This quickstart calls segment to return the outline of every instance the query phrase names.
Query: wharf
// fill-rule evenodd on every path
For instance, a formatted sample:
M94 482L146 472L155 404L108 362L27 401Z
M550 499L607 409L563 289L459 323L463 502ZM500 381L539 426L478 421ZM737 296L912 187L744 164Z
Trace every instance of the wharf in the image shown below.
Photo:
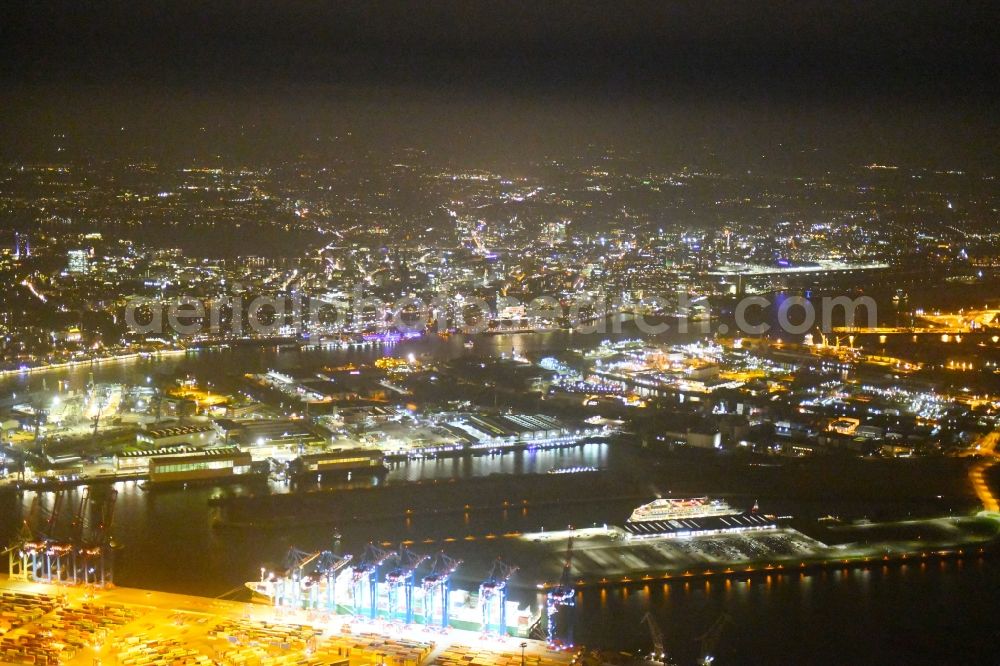
M361 622L349 616L279 609L270 606L127 588L97 589L0 579L0 663L65 664L207 664L219 663L257 665L318 664L416 666L463 664L513 666L521 663L522 642L527 666L565 666L575 660L573 654L549 649L545 642L493 636L455 629L443 630L378 622Z
M573 582L576 587L631 585L656 580L666 581L714 577L745 579L749 577L827 568L846 568L896 565L931 559L960 559L994 554L1000 546L1000 514L984 512L974 516L956 516L891 522L838 525L824 529L818 535L832 543L824 543L795 529L784 527L754 532L654 539L628 539L620 528L612 527L518 534L514 557L519 561L533 563L527 573L539 580L538 589L548 589L558 584L568 539L573 537Z

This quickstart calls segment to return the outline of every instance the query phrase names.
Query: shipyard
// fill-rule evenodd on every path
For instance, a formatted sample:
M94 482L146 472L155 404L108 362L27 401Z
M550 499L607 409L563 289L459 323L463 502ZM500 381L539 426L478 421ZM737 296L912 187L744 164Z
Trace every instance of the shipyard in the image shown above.
M6 663L65 664L121 663L139 666L169 663L198 664L225 663L335 665L341 666L383 663L395 666L417 666L430 663L458 665L473 660L507 664L526 663L538 666L557 666L574 662L573 656L563 651L553 651L542 641L484 637L474 632L442 632L396 626L381 622L363 622L349 616L322 616L304 611L280 610L253 604L125 588L104 589L60 588L36 584L4 581L0 583L0 655Z
M552 665L587 661L588 652L573 645L571 611L588 588L645 590L653 583L688 587L695 581L725 580L741 586L853 569L883 571L915 564L975 562L994 557L1000 522L996 514L887 522L820 520L809 531L828 540L827 544L789 525L793 518L769 515L756 504L743 511L716 497L659 498L633 507L618 525L372 542L352 553L343 548L340 532L327 532L327 550L309 551L292 546L277 562L261 563L258 576L214 599L118 587L113 582L114 548L103 531L113 520L114 495L99 504L84 495L80 505L94 516L81 519L98 532L87 538L89 548L40 536L7 549L9 578L0 583L3 631L0 653L15 663L83 663L107 659L115 663L153 664L164 658L185 663L268 663L347 664L388 663L403 666L482 659ZM503 550L504 558L485 559L493 550ZM248 603L230 600L249 592ZM754 515L762 522L741 523ZM421 519L411 511L405 521Z
M145 645L148 624L134 652L158 657L176 650L192 659L286 659L298 654L330 663L337 648L370 663L389 659L360 650L353 636L386 651L388 642L405 642L401 662L446 663L444 644L488 662L520 658L519 644L526 641L542 660L609 660L596 655L578 627L602 605L674 594L723 595L692 631L709 632L744 590L861 575L894 578L915 570L988 566L995 560L999 524L993 507L992 434L974 434L928 449L929 423L947 423L949 404L989 410L990 398L934 393L917 385L891 393L875 382L803 388L789 381L785 355L793 351L806 363L860 363L853 349L723 343L664 344L627 337L555 356L528 350L511 359L497 337L498 357L481 361L451 340L411 342L410 347L373 349L368 358L280 373L287 386L262 393L256 377L178 373L176 379L117 386L87 375L82 393L50 392L26 399L41 405L57 403L59 422L48 423L25 408L9 439L22 443L36 431L48 460L9 473L3 484L10 520L3 557L9 581L57 598L68 590L140 596L183 593L252 609L235 613L265 623L206 630L206 638ZM387 381L406 392L324 398L308 391L333 390L313 377L343 368ZM73 662L70 652L54 654L32 625L4 635L19 661ZM431 378L479 371L483 382L511 381L516 390L487 390L474 404L458 400L454 389ZM617 644L638 658L656 633L642 633ZM156 546L161 525L183 536L183 549ZM455 347L456 359L440 361L416 348ZM672 653L692 657L690 648L666 640ZM901 412L890 424L874 413L892 408ZM282 635L279 649L267 642L272 630ZM647 421L650 403L659 406L656 422Z
M1000 590L1000 177L995 8L987 3L852 3L502 2L167 2L5 4L9 51L0 68L0 666L727 666L741 664L995 664Z

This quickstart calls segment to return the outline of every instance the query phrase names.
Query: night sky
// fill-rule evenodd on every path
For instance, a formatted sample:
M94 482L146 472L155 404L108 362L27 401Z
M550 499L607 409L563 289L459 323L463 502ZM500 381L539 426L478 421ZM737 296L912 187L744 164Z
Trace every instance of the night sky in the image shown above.
M504 128L534 143L560 136L627 139L647 144L651 136L700 137L717 132L730 145L759 136L822 141L851 148L882 143L895 150L990 162L997 152L999 11L997 3L956 3L885 0L878 2L430 2L177 2L156 3L5 3L0 12L3 140L14 149L23 148L30 134L60 130L106 132L114 125L170 135L217 122L304 129L307 133L331 121L380 127L379 136L416 135L432 141Z

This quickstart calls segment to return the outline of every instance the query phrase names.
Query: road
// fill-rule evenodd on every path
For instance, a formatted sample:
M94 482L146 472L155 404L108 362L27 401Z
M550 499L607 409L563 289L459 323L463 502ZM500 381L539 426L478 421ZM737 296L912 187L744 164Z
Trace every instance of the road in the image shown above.
M986 511L1000 512L1000 501L989 486L986 477L986 472L1000 462L1000 454L995 450L1000 440L1000 431L994 431L982 437L970 451L970 455L977 455L982 457L974 463L969 472L969 478L975 492Z

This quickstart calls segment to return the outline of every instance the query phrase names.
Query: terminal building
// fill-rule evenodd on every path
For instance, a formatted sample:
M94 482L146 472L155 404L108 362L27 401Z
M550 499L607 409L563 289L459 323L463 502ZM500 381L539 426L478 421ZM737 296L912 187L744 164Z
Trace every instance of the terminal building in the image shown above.
M297 475L316 475L326 473L350 472L355 473L359 472L382 473L387 471L384 465L384 454L378 449L353 448L330 451L314 454L303 455L291 463L291 471Z
M121 452L114 456L115 468L117 472L125 474L144 474L148 472L151 460L155 458L163 460L174 456L181 457L190 455L199 452L201 448L188 445L176 444L157 448L134 450Z
M149 463L149 479L151 483L187 482L209 480L230 480L234 477L252 474L251 454L240 451L238 447L225 447L200 451L181 455L154 456Z
M285 450L326 444L329 440L312 429L305 420L281 419L216 419L213 423L213 427L219 438L227 445L239 445L251 452L256 460L273 456Z
M724 516L710 516L693 518L633 523L628 521L623 528L629 538L675 538L724 534L773 529L778 528L774 521L762 515L751 513L740 513Z
M467 415L449 422L445 428L472 449L494 448L518 445L537 446L559 446L585 438L599 436L606 433L604 428L586 424L576 427L571 427L550 416L538 414L530 415L507 414L498 416L486 415Z
M136 444L149 449L156 449L181 444L204 447L213 444L216 438L216 433L210 424L195 424L193 425L182 425L144 430L140 430L136 435Z

